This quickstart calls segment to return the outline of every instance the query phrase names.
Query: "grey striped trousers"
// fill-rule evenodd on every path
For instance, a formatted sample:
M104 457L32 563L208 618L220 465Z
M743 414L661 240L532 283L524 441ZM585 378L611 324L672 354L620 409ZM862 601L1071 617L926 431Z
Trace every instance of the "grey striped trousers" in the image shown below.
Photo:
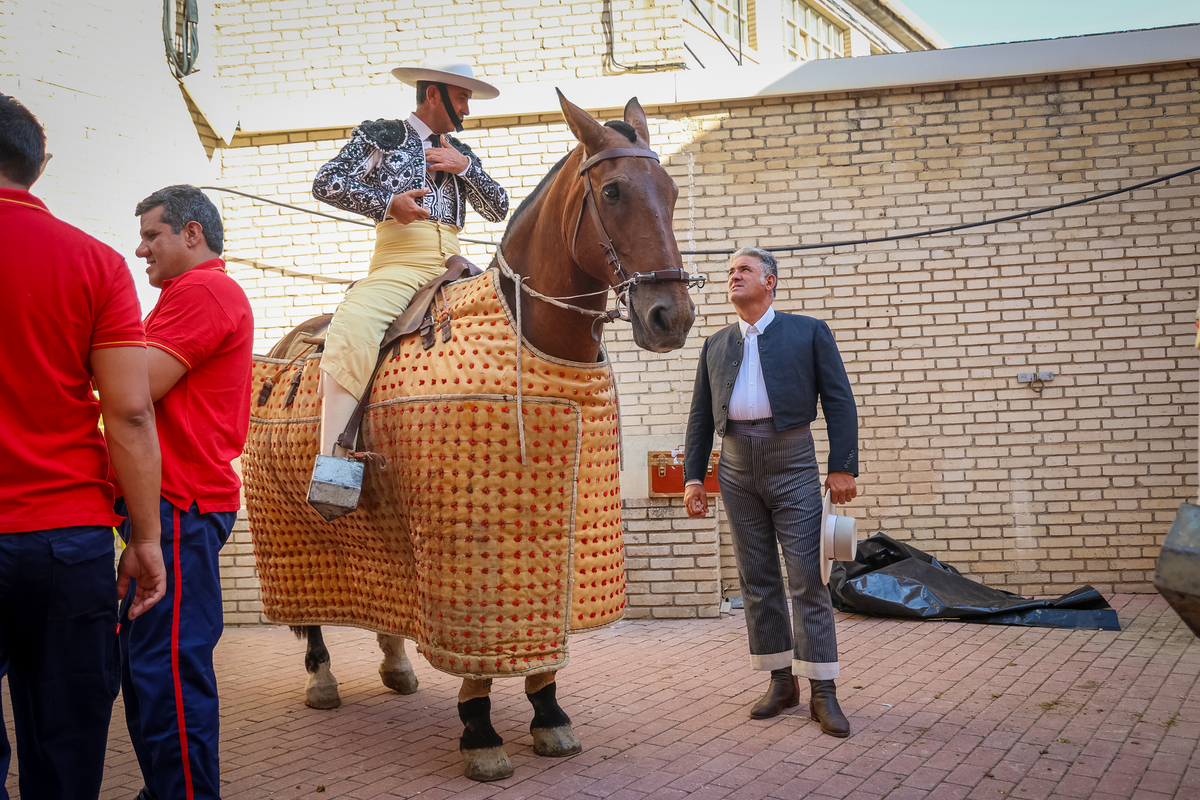
M752 667L757 670L769 670L791 666L795 675L815 679L834 679L840 674L831 597L820 576L819 555L822 498L819 469L811 433L800 438L783 439L730 435L723 439L718 471L721 494L731 524L733 545L745 607ZM785 590L776 541L782 550L793 604L793 618L789 624Z

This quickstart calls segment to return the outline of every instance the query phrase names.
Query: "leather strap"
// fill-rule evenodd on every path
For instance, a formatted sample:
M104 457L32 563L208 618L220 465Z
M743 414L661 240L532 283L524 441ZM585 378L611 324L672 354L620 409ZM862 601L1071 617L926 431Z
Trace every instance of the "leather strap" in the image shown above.
M580 167L580 175L584 174L596 163L613 158L626 157L633 157L652 158L656 161L659 161L659 157L655 151L630 148L613 148L602 150L585 160Z
M571 243L572 257L577 261L577 239L586 208L589 213L597 234L601 237L599 243L606 255L606 259L615 272L620 281L626 281L629 277L622 266L613 241L608 233L598 212L598 207L593 194L592 183L588 171L596 164L609 159L630 157L641 158L651 158L658 162L659 158L655 151L631 148L612 148L600 151L586 159L580 166L580 173L583 177L584 189L584 198Z

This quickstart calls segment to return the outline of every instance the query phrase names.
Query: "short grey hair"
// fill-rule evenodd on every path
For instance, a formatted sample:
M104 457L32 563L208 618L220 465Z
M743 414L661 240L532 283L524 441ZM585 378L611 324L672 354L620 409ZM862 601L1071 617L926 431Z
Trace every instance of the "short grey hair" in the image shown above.
M778 262L775 256L767 250L753 247L742 247L733 254L730 263L743 256L753 257L759 262L763 280L768 275L776 276L776 285L772 290L772 296L775 297L778 284Z
M220 215L212 201L197 187L185 184L168 186L153 193L138 203L135 209L135 216L140 216L160 206L162 207L162 221L171 227L173 233L179 234L184 226L194 221L201 225L207 246L214 253L221 255L223 251L223 227Z

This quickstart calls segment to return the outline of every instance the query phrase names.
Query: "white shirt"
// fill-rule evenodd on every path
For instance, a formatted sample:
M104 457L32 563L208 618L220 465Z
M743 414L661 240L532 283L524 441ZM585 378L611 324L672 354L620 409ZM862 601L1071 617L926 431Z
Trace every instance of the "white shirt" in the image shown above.
M743 338L743 355L734 384L730 400L728 418L734 420L753 420L771 417L772 412L763 377L758 347L758 337L774 319L775 313L772 305L753 325L739 318L738 322Z
M428 139L434 132L414 113L410 115L407 121L421 139L423 144L423 149L427 150L434 146ZM461 176L471 167L468 163L468 167L457 175Z
M760 363L757 340L759 335L774 319L775 313L771 305L758 321L752 324L747 323L739 317L738 323L743 337L743 356L739 365L739 370L732 392L729 411L729 419L742 420L760 419L773 416L766 391ZM686 482L686 485L701 484L701 480L693 479Z

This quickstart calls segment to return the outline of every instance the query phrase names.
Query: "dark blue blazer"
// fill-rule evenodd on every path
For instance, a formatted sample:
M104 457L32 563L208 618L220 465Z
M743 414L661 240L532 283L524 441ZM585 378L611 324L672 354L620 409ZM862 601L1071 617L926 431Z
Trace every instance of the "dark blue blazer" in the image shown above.
M816 420L818 396L824 413L830 447L828 471L858 474L857 414L849 380L828 324L815 318L776 311L775 318L757 338L764 383L777 431L799 428ZM736 323L707 338L698 363L685 444L685 480L704 480L714 432L724 437L730 400L743 354L743 337Z

